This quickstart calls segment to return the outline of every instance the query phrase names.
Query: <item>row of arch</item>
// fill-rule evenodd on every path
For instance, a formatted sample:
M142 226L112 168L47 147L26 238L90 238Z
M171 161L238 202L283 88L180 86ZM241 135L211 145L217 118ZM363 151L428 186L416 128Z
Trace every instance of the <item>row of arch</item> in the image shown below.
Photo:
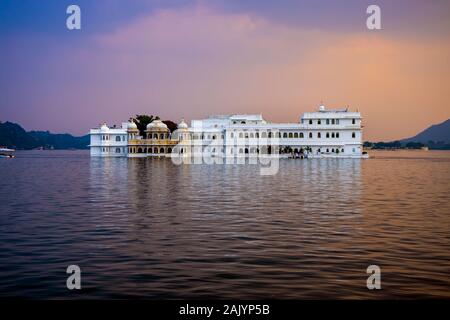
M298 133L298 132L291 133L293 132L285 133L287 132L283 133L283 138L304 138L304 133L302 132ZM340 136L339 132L326 132L325 137L326 138L339 138ZM322 138L322 134L321 132L317 132L317 137L318 139ZM313 138L313 133L311 132L308 133L308 138Z
M308 147L293 148L289 146L282 147L262 146L261 149L257 147L252 147L238 148L238 154L259 154L260 152L263 154L272 154L272 152L280 154L291 153L297 154L301 154L305 151L309 149ZM153 154L168 154L172 153L172 148L158 147L129 147L128 152L134 154L144 154L148 153ZM318 148L317 153L325 152L328 153L344 153L344 148L328 148L324 149ZM114 153L122 153L121 148L116 148ZM179 153L186 153L186 148L180 148ZM212 147L211 152L215 154L217 149L213 148ZM234 154L234 150L232 147L230 150L230 154ZM103 148L102 152L106 152L105 148Z
M336 124L337 126L339 123L339 119L317 119L317 125L321 125L322 124L322 120L325 124L329 125L332 124L332 125ZM313 119L309 119L308 122L311 126L313 123ZM352 119L352 124L355 124L355 119ZM303 121L302 122L303 124Z
M280 154L302 154L308 151L313 151L313 148L307 147L293 148L289 146L279 147L265 146L261 146L261 153L264 154L273 154L271 153ZM260 154L260 149L255 147L249 147L251 148L244 147L246 148L238 148L238 154ZM319 148L315 150L318 153L326 152L327 153L343 153L345 152L344 148L334 147L332 148L327 148L325 149ZM232 147L230 150L230 154L234 154L234 150Z
M321 125L323 121L323 123L329 125L331 124L332 125L336 124L337 126L339 123L339 119L317 119L317 125ZM353 125L357 124L356 123L356 119L354 118L351 119ZM308 122L311 126L313 123L313 119L309 119ZM303 123L304 123L303 119L302 122Z
M149 153L156 154L168 154L172 153L172 148L170 147L129 147L128 150L129 153L136 154L145 154Z
M148 133L147 135L147 139L152 140L168 140L172 139L177 140L183 140L190 139L190 134L188 133L184 133L176 132L172 134L168 133Z
M272 134L272 132L261 132L261 134L258 132L254 133L252 132L248 133L244 132L239 132L239 134L236 133L236 138L237 137L242 138L261 138L270 138L274 137L281 138L292 138L296 139L300 138L301 139L305 138L305 134L302 132L284 132L282 135L280 131ZM326 138L340 138L340 132L327 132L324 134L318 131L316 137L320 139L324 136ZM313 138L313 133L309 131L308 138ZM235 138L235 133L231 132L230 134L230 138ZM352 133L352 138L355 138L355 132Z
M147 135L147 139L161 139L159 140L169 139L171 138L171 134L169 133L148 133Z

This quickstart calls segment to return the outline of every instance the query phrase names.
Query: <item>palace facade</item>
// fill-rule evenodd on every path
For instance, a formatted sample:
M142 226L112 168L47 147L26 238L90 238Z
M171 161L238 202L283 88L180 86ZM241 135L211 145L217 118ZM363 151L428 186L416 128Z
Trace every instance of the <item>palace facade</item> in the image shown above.
M329 110L321 105L317 111L304 113L297 123L273 123L265 121L261 115L233 115L213 116L209 118L200 120L192 120L190 128L183 120L179 123L177 129L172 133L161 120L155 120L147 125L144 135L140 135L136 125L133 121L122 123L121 128L109 127L104 123L100 128L90 129L90 150L91 156L113 157L169 157L175 155L191 156L206 155L213 157L250 157L260 155L280 155L286 157L347 157L354 158L367 157L362 148L362 119L359 112L352 112L347 109Z

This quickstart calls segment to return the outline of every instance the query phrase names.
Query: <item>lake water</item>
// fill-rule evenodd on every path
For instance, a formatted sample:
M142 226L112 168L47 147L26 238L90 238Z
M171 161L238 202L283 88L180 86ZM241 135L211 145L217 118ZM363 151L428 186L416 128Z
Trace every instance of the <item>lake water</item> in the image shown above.
M303 298L397 298L450 297L450 151L371 151L371 159L333 159L281 160L279 174L261 177L258 165L175 165L168 159L108 159L90 158L87 151L18 151L15 159L0 159L0 297L55 298ZM82 291L71 291L66 288L66 267L77 264L82 270ZM366 268L373 263L381 268L381 290L368 290Z

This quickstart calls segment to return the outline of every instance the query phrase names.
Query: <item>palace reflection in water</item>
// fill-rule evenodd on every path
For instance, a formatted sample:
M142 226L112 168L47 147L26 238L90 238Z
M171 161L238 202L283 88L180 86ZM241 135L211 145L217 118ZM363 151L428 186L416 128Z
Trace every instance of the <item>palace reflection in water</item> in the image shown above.
M3 203L0 230L0 291L2 296L84 298L364 298L449 297L450 243L449 192L450 154L445 152L372 152L372 159L281 159L277 175L260 176L260 165L175 165L168 159L146 158L90 158L87 152L32 151L17 153L17 158L0 166L0 172L6 179L0 191L0 199ZM75 294L66 289L66 267L71 264L78 264L82 271L82 291ZM371 291L366 288L366 267L372 264L380 265L382 272L382 290Z

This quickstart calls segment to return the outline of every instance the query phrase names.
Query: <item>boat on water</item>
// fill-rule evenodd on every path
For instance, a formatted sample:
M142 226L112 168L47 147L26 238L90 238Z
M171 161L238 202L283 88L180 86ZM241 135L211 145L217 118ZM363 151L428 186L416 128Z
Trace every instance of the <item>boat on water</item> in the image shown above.
M0 158L14 158L15 156L14 154L15 150L13 149L6 148L0 147Z

